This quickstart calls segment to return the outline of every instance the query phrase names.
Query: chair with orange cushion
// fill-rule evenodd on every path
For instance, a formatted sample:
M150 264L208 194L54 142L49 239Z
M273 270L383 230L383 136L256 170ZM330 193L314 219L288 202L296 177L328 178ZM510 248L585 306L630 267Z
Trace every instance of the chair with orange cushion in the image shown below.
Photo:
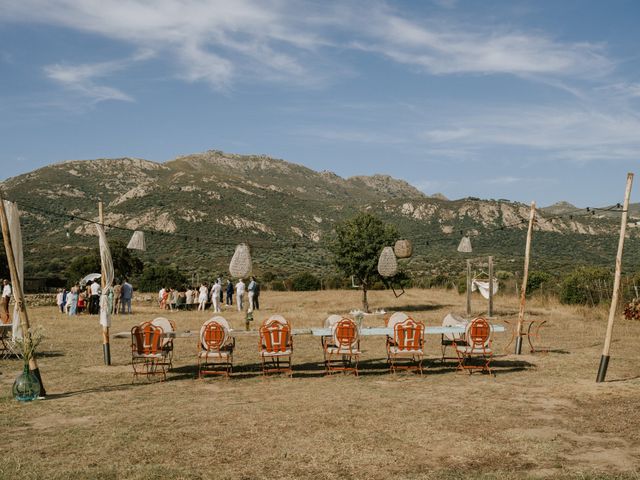
M361 353L360 348L359 332L355 322L348 318L343 318L332 326L332 338L331 342L324 345L324 354L325 370L328 375L338 371L346 372L351 371L358 377L358 365L359 357Z
M293 353L293 346L291 326L282 316L272 316L263 323L259 331L259 352L262 363L263 376L269 373L288 373L291 378L293 374L291 358Z
M394 325L394 334L392 342L387 342L387 350L389 367L391 372L394 373L399 369L412 370L418 371L422 376L422 363L424 356L424 335L425 327L422 322L416 322L410 317L405 320ZM398 365L398 359L409 359L409 364Z
M466 344L455 344L455 349L458 356L458 371L468 370L471 374L474 370L478 370L492 374L490 364L493 354L491 346L492 342L491 327L486 318L478 317L467 325L465 334ZM473 359L479 359L479 362L474 362Z
M204 323L201 328L198 344L198 377L201 378L206 375L225 375L228 379L232 373L233 357L233 353L235 346L235 340L230 334L230 330L227 320L220 316L215 316Z
M166 372L164 368L167 363L166 351L162 348L163 334L163 329L148 322L132 327L131 334L132 364L134 381L140 375L146 375L148 380L153 375L161 374L166 380Z

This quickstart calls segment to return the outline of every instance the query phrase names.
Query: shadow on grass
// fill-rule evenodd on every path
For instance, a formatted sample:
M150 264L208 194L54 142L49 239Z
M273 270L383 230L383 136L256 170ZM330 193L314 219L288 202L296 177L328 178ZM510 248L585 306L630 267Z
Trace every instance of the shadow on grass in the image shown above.
M45 400L54 400L72 397L86 394L97 393L104 393L128 390L153 383L148 381L142 382L134 383L126 383L115 385L109 385L97 387L94 387L78 390L60 393L48 393ZM166 380L170 380L168 376Z
M410 305L404 306L399 309L397 305L393 306L387 306L383 307L384 310L393 312L396 311L408 312L431 311L438 310L450 307L453 307L453 305L447 304L420 304L416 305Z

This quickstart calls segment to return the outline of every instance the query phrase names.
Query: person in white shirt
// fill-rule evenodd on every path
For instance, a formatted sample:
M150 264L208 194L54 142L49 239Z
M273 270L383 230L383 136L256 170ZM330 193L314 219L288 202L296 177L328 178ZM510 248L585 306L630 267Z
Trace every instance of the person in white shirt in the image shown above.
M90 302L90 314L98 314L100 309L99 303L100 301L100 295L101 291L100 284L95 280L90 287L91 293Z
M62 314L65 312L65 306L63 289L58 289L56 297L56 303Z
M219 280L214 283L214 284L211 290L211 296L214 312L218 313L221 312L220 299L221 287L220 280Z
M6 324L10 323L9 310L9 305L12 293L11 285L10 285L8 280L4 278L3 282L2 301L2 322Z
M248 285L248 296L249 304L248 311L251 312L254 310L254 299L256 284L254 277L250 277L250 281Z
M188 309L192 308L190 307L194 302L194 292L191 287L187 288L187 289L185 294L186 298L185 302L187 306L186 308Z
M243 279L239 279L239 280L235 287L236 291L236 300L238 312L243 310L243 296L245 292L245 283L241 280Z
M203 312L205 309L208 296L208 290L207 286L203 283L200 288L199 291L199 296L198 300L199 302L198 311L202 310Z
M163 287L159 290L158 297L158 301L161 309L164 309L163 302L164 295L166 291L165 287Z

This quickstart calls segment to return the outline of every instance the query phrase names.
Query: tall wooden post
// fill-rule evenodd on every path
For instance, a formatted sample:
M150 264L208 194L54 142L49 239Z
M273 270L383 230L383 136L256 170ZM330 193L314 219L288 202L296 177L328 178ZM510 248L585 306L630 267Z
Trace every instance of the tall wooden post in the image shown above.
M488 256L488 264L489 286L488 312L488 318L493 317L493 298L494 280L493 275L494 277L493 270L493 256Z
M614 283L606 333L604 345L596 381L598 383L603 382L605 379L610 356L609 356L613 327L618 301L619 294L623 252L627 222L629 205L634 173L628 173L625 194L620 230L620 234L616 259L615 270Z
M520 304L518 320L516 330L515 354L520 355L522 347L522 326L523 326L527 286L531 244L533 225L535 217L536 205L534 200L531 204L529 223L526 242L524 267L521 291L520 292Z
M466 294L466 313L467 317L471 317L471 291L472 287L471 276L471 261L467 258L467 271Z
M103 343L103 349L104 365L111 365L110 346L109 331L109 327L103 325L102 329ZM103 207L103 202L99 201L98 205L99 215L99 221L102 227L105 228L105 224ZM104 267L101 261L101 286L103 293L106 286L106 273Z
M21 325L25 342L31 343L30 324L23 292L15 261L13 246L4 203L3 195L0 195L0 220L6 254L9 266L15 301L18 307ZM38 379L40 383L40 396L45 398L46 392L35 356L34 354L29 361L29 369Z

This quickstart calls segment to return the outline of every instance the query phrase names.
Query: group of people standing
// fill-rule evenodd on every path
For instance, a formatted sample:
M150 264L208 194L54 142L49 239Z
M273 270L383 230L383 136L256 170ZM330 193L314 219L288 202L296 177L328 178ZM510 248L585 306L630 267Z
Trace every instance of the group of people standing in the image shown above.
M223 280L219 278L209 286L205 281L197 290L193 287L179 290L164 287L159 291L158 300L161 308L170 310L177 309L193 309L197 304L197 311L204 311L210 304L213 311L217 313L222 312L222 306L232 307L234 294L236 298L236 304L238 311L244 311L244 299L246 293L248 298L248 312L259 309L259 303L260 287L254 276L250 280L248 287L241 278L235 285L229 278L223 288Z
M99 281L89 281L83 289L78 283L69 290L59 288L56 299L59 310L71 316L86 312L92 315L97 315L100 311L100 298L102 294L102 289ZM106 293L109 304L109 310L111 314L124 313L132 314L131 304L133 295L133 286L125 279L122 283L118 283Z

